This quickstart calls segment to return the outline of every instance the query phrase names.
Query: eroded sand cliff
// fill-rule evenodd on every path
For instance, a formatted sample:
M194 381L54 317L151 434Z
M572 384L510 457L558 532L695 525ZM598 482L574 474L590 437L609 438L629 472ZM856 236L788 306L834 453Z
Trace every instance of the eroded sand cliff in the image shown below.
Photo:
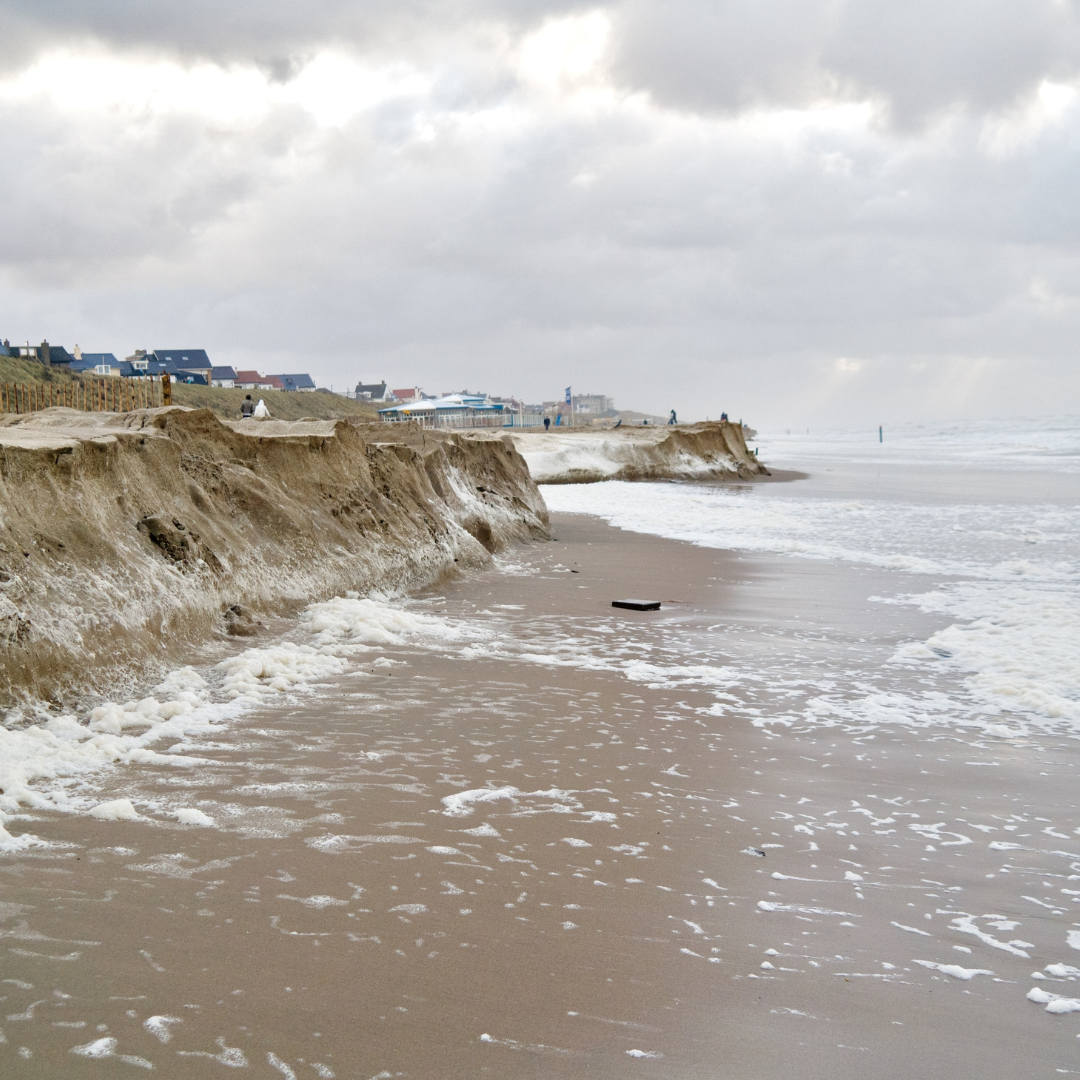
M747 447L741 425L724 421L672 427L628 427L607 430L567 429L516 431L512 433L514 444L527 462L533 478L537 483L589 483L606 480L748 478L768 472Z
M432 581L456 568L485 563L493 552L518 540L547 536L547 512L522 458L511 442L340 421L219 421L210 411L175 408L98 415L61 409L0 419L0 706L28 698L61 702L137 680L172 665L196 644L221 633L245 634L263 618L348 590L398 590Z

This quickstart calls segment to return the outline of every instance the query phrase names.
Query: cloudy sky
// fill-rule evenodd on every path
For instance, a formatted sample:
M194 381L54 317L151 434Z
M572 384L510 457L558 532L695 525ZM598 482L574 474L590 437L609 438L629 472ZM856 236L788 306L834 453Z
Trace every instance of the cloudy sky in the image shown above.
M622 0L600 5L563 0L0 0L0 336L126 354L139 347L206 347L216 362L312 375L337 388L380 378L437 392L468 388L551 400L566 387L614 395L617 405L696 418L726 410L760 424L874 425L909 419L1080 412L1080 6L1067 0Z

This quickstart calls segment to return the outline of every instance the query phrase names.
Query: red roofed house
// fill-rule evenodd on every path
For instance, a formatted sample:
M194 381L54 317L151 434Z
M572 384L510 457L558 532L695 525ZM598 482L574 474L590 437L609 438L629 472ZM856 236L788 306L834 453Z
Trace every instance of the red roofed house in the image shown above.
M237 371L234 387L247 390L279 388L274 386L270 381L270 377L263 376L255 370Z
M391 391L391 394L400 401L404 402L408 402L420 399L422 396L421 388L415 387L413 388L396 389Z

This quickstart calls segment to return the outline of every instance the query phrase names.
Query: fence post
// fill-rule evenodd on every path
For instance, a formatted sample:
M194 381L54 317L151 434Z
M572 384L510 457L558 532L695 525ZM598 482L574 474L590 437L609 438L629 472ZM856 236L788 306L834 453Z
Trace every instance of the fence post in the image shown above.
M162 388L163 406L172 406L172 393L171 378L167 373L162 375Z

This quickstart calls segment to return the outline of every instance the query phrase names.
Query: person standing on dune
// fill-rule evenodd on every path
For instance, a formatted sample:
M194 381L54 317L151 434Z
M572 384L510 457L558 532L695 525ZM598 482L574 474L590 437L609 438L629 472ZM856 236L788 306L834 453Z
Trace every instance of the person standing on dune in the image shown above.
M242 419L247 419L253 416L255 409L255 404L250 394L248 394L241 405L241 415Z

